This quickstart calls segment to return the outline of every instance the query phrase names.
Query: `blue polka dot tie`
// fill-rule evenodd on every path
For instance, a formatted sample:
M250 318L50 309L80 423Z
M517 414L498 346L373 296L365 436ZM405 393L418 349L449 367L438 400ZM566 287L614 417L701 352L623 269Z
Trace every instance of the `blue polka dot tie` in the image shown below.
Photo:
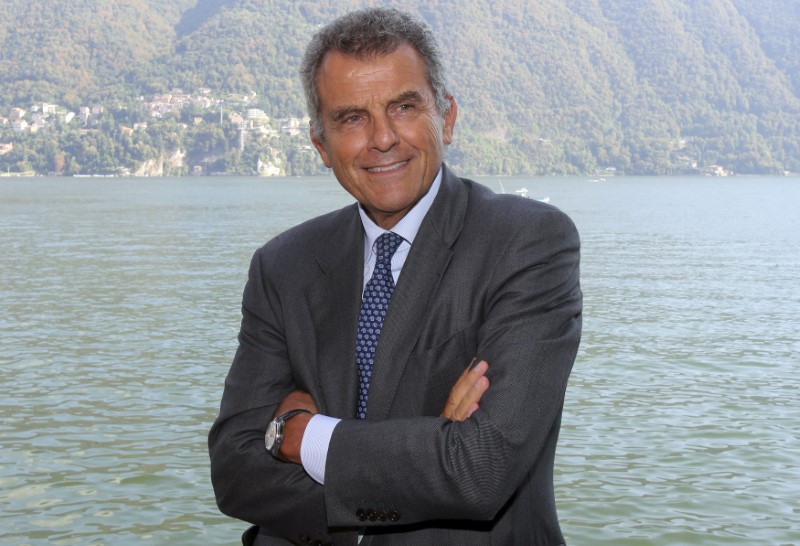
M377 259L373 274L366 286L363 296L361 310L359 316L358 331L356 349L356 360L359 379L359 395L357 413L357 418L366 419L367 402L373 363L377 345L388 306L395 287L391 271L391 259L402 239L398 234L387 232L380 236L376 242Z

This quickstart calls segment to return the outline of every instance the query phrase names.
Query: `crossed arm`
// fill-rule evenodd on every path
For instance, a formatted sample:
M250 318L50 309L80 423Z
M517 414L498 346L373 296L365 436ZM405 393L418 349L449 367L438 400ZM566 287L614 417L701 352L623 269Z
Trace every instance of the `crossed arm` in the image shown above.
M484 361L477 362L473 361L463 372L451 390L440 416L453 421L463 421L469 418L479 407L480 399L489 387L489 380L485 375L488 369L488 363ZM288 394L276 408L275 417L293 409L307 409L311 414L300 414L287 421L284 430L284 439L280 449L280 454L286 461L297 464L301 463L300 450L305 429L312 416L319 412L312 398L308 393L301 390L295 390Z

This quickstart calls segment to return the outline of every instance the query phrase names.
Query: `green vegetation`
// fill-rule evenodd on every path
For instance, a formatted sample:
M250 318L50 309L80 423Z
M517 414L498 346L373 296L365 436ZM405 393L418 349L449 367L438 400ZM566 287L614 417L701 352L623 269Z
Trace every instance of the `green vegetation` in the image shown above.
M276 175L317 174L324 172L324 167L315 160L316 152L310 149L306 129L282 130L280 122L266 120L260 123L230 121L230 117L221 119L219 112L190 105L167 113L162 118L150 118L142 102L127 105L88 116L86 124L77 119L67 123L57 119L38 131L11 135L11 129L0 132L0 142L11 139L13 148L0 157L0 172L31 172L64 175L90 174L109 175L137 175L236 174L249 175L258 173L259 162L265 167L273 166Z
M399 0L391 4L416 11L431 24L442 42L460 110L455 143L448 152L448 162L463 172L494 174L697 173L714 164L736 173L800 172L800 7L796 0L755 3L749 0L570 0L532 3L522 0L432 0L423 4ZM305 174L325 171L309 144L305 129L286 131L281 120L305 116L297 69L305 44L318 26L363 3L355 0L327 3L281 0L5 0L0 5L0 115L8 120L0 128L0 144L14 145L0 150L0 172L131 174L254 173L260 168L286 174ZM64 109L45 117L36 133L14 130L11 107L24 108L27 122L43 102ZM149 102L177 87L197 99L155 118ZM77 115L68 122L63 113L99 104L105 111L92 116ZM246 120L247 109L263 109L269 121Z

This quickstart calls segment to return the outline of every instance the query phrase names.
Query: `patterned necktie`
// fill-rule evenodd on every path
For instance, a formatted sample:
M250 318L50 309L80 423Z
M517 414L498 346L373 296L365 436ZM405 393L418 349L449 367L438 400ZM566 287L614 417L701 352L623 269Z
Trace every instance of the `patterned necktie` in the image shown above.
M391 269L391 259L402 239L398 234L387 232L380 236L376 242L377 259L373 274L366 286L363 297L359 318L356 351L356 360L359 379L359 396L357 412L357 418L366 419L367 401L375 353L382 326L395 285L393 279Z

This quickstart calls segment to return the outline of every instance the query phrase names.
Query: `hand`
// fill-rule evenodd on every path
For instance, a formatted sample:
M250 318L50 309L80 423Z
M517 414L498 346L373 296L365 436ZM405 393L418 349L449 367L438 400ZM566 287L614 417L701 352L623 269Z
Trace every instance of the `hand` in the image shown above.
M485 374L488 369L488 363L482 360L476 364L474 359L463 372L451 390L441 416L454 421L462 421L468 419L479 407L479 402L483 395L489 387L489 381Z
M315 403L309 393L301 390L294 390L287 395L279 404L276 409L273 418L281 415L293 409L305 409L314 414L319 413Z
M295 390L288 394L280 403L275 412L274 417L279 416L293 409L306 409L312 414L302 413L291 418L285 423L283 433L283 441L279 451L281 456L286 460L293 463L301 464L300 452L302 441L306 426L313 415L319 412L309 393L299 390Z

